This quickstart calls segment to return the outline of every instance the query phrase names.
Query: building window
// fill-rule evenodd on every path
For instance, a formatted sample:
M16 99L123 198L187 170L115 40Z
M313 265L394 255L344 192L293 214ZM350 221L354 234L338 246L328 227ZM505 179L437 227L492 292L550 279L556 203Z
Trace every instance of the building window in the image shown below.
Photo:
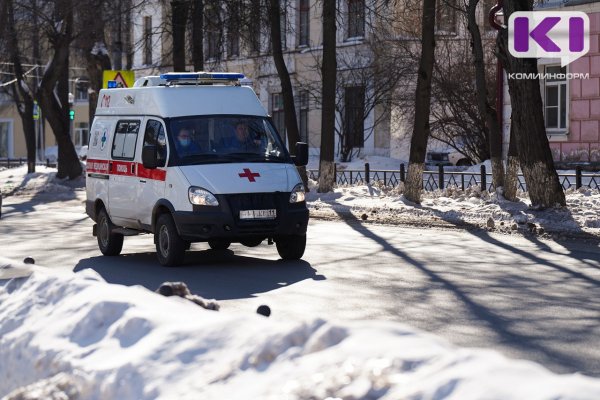
M345 88L345 140L347 148L360 148L364 147L364 114L365 92L364 87L361 86L357 87L349 87Z
M260 52L260 30L261 24L257 22L261 21L261 4L260 0L251 0L250 11L251 21L257 21L255 23L250 24L249 31L248 46L250 54L255 54Z
M8 158L12 157L12 129L10 121L0 121L0 158Z
M308 91L300 91L299 96L299 127L300 141L303 142L308 143L308 124L309 102L309 98Z
M436 8L436 18L435 22L436 26L436 31L440 33L456 33L456 0L438 0Z
M232 57L239 57L239 41L240 37L239 33L235 28L231 26L228 30L227 39L227 56L231 58Z
M554 74L553 78L544 80L544 107L545 125L548 130L555 130L566 131L567 125L567 111L568 107L567 100L567 92L566 67L554 66L545 66L545 74Z
M144 19L144 64L148 65L152 65L152 17L147 15Z
M349 0L347 4L348 8L347 38L364 37L365 13L365 4L364 0Z
M272 93L271 104L271 113L274 124L282 140L286 143L286 138L285 121L283 101L283 97L281 93Z
M75 125L72 141L75 146L83 146L88 145L89 139L89 122L80 122Z
M220 55L221 40L220 29L221 24L219 12L217 6L211 6L207 8L206 24L207 32L207 48L206 59L218 59Z
M308 46L310 37L309 33L310 31L310 4L309 0L299 0L298 3L298 22L298 31L299 35L298 40L298 46Z
M88 94L89 82L85 79L78 78L75 82L75 101L88 101Z

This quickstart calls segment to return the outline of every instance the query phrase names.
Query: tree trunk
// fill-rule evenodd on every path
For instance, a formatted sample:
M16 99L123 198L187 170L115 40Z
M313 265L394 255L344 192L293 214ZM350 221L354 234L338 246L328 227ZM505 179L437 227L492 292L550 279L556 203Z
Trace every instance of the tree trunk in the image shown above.
M204 67L203 42L203 32L204 4L203 0L195 0L193 1L192 27L192 60L194 67L194 71L203 71Z
M292 86L290 76L283 55L281 40L281 18L280 9L281 5L279 0L269 0L269 9L270 29L273 58L281 85L284 107L284 118L290 154L295 154L295 145L300 139ZM308 179L305 167L297 167L300 174L306 190L308 190Z
M493 186L498 190L503 191L504 183L504 166L502 162L502 142L501 131L495 109L489 104L487 87L486 86L484 56L480 32L476 20L476 10L479 0L469 0L467 12L468 20L468 29L470 33L472 41L472 51L474 58L475 72L477 95L477 104L480 117L485 123L489 133L489 143L492 171Z
M336 56L336 1L323 1L323 59L321 68L322 86L322 111L321 138L318 193L328 192L332 190L335 183L335 166L334 162L335 132L335 107L337 67Z
M83 26L91 28L81 33L82 46L85 50L86 68L89 81L88 97L89 107L88 119L90 130L91 128L97 105L99 92L102 88L103 80L103 70L111 70L111 61L108 54L104 33L105 29L105 22L103 18L98 18L92 13L82 12ZM94 0L90 5L95 9L101 9L104 0Z
M505 183L505 190L504 197L511 201L517 201L518 177L519 164L516 140L514 130L516 125L511 123L510 130L510 139L507 160L507 169Z
M17 82L13 86L13 92L17 105L17 109L22 122L27 153L27 159L28 173L35 173L36 161L36 134L33 116L34 102L33 94L28 85L23 71L17 33L15 28L14 7L12 0L8 0L3 7L0 18L0 23L4 24L5 17L7 21L6 27L8 31L8 38L7 42L14 71Z
M172 48L173 60L173 70L180 72L186 71L185 47L185 38L188 10L188 1L178 0L171 1L172 23L172 34L173 44Z
M423 0L422 31L422 43L420 64L419 66L415 99L415 111L414 128L411 142L408 173L406 182L404 195L409 200L416 203L420 203L422 187L422 173L424 169L424 165L426 153L427 143L430 131L429 119L430 115L431 87L432 73L434 61L435 38L434 34L435 20L435 0Z
M546 133L543 115L543 107L540 91L539 78L533 79L508 79L509 90L513 112L512 124L516 124L514 129L521 168L524 176L532 206L538 208L548 208L556 205L565 206L565 196L554 167L551 151ZM536 58L514 58L508 51L508 33L506 29L502 29L498 39L499 55L508 74L513 73L538 74ZM506 21L514 11L532 11L532 5L530 0L506 0L504 4L504 17Z
M50 39L54 51L40 83L37 96L41 107L54 133L58 148L58 165L57 178L68 178L73 179L81 175L82 169L70 135L70 128L68 94L69 56L69 46L72 39L73 21L73 7L72 0L56 0L57 20L62 22L61 31L53 33ZM56 87L58 96L53 92Z

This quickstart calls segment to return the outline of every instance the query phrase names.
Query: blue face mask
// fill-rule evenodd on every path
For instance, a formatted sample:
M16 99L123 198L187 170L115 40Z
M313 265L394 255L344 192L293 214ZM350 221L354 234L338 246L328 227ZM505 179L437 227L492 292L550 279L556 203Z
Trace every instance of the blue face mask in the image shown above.
M180 139L179 141L180 145L184 147L188 147L190 144L190 139Z

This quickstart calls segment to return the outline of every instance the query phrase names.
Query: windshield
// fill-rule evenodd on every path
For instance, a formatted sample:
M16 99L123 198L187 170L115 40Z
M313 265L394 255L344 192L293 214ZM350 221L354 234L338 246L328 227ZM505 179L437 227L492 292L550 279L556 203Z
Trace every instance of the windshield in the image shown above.
M238 162L291 162L287 153L273 126L267 118L250 116L228 116L204 116L173 118L170 122L170 135L175 151L171 153L173 157L173 165L185 165L209 163Z

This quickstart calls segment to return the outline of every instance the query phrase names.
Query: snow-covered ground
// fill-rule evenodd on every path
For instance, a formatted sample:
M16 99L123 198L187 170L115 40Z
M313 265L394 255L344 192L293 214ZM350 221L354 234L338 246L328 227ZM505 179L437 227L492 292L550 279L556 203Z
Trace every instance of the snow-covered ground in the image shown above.
M0 396L5 399L212 399L516 399L600 399L600 380L576 375L556 375L531 362L510 360L495 351L457 348L434 336L401 324L373 321L328 321L317 318L306 320L282 320L254 315L208 311L182 299L162 297L143 288L108 284L89 268L77 273L59 272L0 259ZM397 189L366 186L337 188L333 193L319 194L313 190L309 195L309 205L314 215L363 214L370 220L401 222L408 217L426 223L444 219L486 224L490 216L500 226L508 226L515 220L541 221L559 227L576 227L581 218L597 219L600 195L590 191L568 193L570 210L531 211L524 200L516 204L508 204L487 194L450 191L427 194L421 206L407 203ZM25 167L0 171L0 189L3 193L28 196L44 193L60 198L76 191L82 196L83 179L72 181L56 180L54 169L39 168L35 174L26 174Z
M166 298L142 288L109 284L89 269L76 273L59 273L39 267L28 266L0 258L0 393L4 399L315 399L559 399L600 399L600 380L577 375L557 375L532 362L510 360L491 350L461 349L431 335L397 323L370 321L280 320L254 315L223 313L205 310L180 298Z

